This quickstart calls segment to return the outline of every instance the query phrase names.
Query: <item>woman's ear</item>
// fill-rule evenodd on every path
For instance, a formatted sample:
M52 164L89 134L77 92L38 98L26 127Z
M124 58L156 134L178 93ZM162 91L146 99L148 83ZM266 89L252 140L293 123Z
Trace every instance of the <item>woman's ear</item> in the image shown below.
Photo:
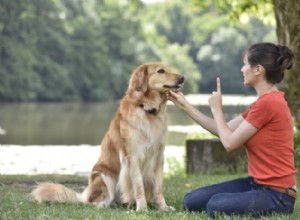
M140 91L144 93L147 91L148 85L148 76L147 65L143 65L139 67L133 72L130 82L130 87L135 90L138 91Z
M264 74L265 73L265 69L262 65L258 64L255 68L256 75Z

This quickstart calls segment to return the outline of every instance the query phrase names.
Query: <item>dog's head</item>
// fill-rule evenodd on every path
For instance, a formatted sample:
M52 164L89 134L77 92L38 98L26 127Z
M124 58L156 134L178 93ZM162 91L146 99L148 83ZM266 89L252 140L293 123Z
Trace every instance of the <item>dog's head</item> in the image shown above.
M178 74L175 74L171 72L170 68L162 64L158 63L148 63L140 66L134 71L131 77L130 81L129 88L144 93L148 90L154 90L162 93L170 89L176 91L180 90L182 88L184 81L184 77Z

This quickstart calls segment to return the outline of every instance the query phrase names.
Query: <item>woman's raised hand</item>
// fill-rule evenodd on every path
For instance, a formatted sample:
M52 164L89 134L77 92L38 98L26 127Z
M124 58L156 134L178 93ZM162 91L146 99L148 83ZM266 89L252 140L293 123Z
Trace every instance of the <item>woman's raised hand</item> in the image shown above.
M222 100L221 83L219 76L216 81L217 83L217 91L213 91L211 96L208 101L211 109L212 113L216 111L222 110Z

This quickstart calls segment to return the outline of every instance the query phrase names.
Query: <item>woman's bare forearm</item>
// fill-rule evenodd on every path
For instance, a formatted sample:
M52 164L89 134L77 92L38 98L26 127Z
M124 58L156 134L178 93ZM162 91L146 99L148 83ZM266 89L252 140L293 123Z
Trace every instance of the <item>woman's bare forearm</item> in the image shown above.
M215 120L212 118L204 114L193 106L189 104L190 105L187 105L183 108L182 109L197 123L205 129L211 133L217 136L218 136L218 132Z

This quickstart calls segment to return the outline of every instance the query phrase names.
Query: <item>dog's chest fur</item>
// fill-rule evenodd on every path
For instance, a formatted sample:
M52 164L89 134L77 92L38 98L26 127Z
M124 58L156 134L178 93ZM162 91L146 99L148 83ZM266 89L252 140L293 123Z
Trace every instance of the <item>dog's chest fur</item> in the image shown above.
M135 152L140 161L147 161L151 157L156 157L161 154L164 149L166 132L167 132L166 105L166 101L162 101L160 102L156 102L156 105L152 105L145 103L144 107L151 108L155 108L156 110L155 114L150 113L140 106L138 105L126 105L126 109L121 105L120 112L122 119L120 125L120 131L121 135L126 143L124 147L127 148L124 152Z

